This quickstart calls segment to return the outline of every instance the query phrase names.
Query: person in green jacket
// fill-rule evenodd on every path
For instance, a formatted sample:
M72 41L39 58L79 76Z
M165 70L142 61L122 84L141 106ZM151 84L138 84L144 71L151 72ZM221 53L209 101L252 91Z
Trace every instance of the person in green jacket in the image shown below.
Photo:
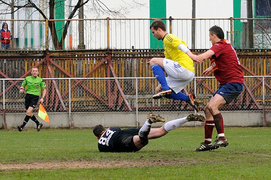
M19 93L26 93L25 100L26 115L25 117L22 125L20 126L18 126L18 130L21 132L30 119L34 121L36 123L37 131L40 131L41 127L42 129L43 124L39 122L33 114L33 110L36 106L38 104L38 100L41 105L44 101L44 98L46 94L46 85L42 78L41 78L37 75L39 74L38 69L37 67L33 67L31 70L31 76L27 76L21 85ZM42 89L42 95L40 99L41 91Z

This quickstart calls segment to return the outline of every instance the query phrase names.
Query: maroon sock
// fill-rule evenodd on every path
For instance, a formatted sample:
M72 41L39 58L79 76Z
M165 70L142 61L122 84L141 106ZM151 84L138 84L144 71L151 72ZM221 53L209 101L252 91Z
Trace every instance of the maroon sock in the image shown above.
M208 144L212 142L211 139L212 139L213 130L214 126L215 126L214 121L210 121L206 120L204 125L205 131L205 139L204 143ZM211 140L207 140L208 139L209 139Z
M223 118L221 113L215 115L213 115L214 119L214 121L217 131L218 134L224 133L224 127Z

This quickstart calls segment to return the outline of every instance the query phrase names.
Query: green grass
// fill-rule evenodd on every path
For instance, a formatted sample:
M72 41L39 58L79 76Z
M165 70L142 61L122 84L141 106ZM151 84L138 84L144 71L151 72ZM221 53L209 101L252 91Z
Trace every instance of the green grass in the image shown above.
M247 179L270 179L271 175L271 128L225 128L227 138L230 144L228 147L209 152L194 152L195 148L203 141L203 127L200 128L181 128L171 132L167 135L161 138L149 141L149 144L140 151L135 153L99 153L97 149L97 141L93 135L91 130L81 129L83 130L43 130L39 132L31 130L20 132L13 130L8 131L0 130L0 179L105 179ZM1 170L1 165L10 164L23 164L39 162L47 163L66 162L72 162L74 161L84 161L114 163L117 161L133 162L138 165L134 167L89 168L56 169L18 170ZM144 164L146 162L152 162L152 166L142 167L140 163Z

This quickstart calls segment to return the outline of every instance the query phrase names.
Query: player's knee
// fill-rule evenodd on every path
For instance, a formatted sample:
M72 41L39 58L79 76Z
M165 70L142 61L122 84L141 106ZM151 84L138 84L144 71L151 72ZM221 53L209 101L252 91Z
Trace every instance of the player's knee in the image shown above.
M28 111L27 109L26 114L26 115L31 116L32 115L32 111Z
M150 66L151 66L156 64L162 67L163 63L163 59L165 58L152 58L149 62Z
M140 137L141 143L144 147L146 145L148 144L148 138L144 137Z
M152 58L152 60L151 58L149 62L150 66L151 66L155 64L156 64L155 58Z
M204 110L205 115L210 113L209 108L208 110L208 106L206 106L205 105Z
M31 116L33 116L33 110L27 110L26 113L26 115Z
M218 110L218 108L212 105L208 104L206 107L205 112L205 114L209 114L208 113L213 115L216 110Z

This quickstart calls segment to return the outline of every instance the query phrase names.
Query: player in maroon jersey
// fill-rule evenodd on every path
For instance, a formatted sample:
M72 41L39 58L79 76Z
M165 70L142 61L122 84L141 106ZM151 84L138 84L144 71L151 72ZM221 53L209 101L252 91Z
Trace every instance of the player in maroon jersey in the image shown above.
M224 33L222 29L218 26L214 26L209 29L209 34L210 40L213 46L210 49L194 58L192 59L196 62L200 63L205 59L210 58L211 62L211 66L203 72L203 76L207 76L214 73L215 78L219 81L220 85L218 89L208 103L205 108L205 113L206 119L204 127L205 127L205 141L201 143L200 147L195 150L198 151L204 151L209 150L216 149L220 147L225 147L229 144L225 136L224 132L224 128L223 117L219 109L224 105L230 103L234 99L242 92L244 79L243 73L241 69L240 62L234 49L228 41L224 37ZM218 134L218 138L215 144L212 146L212 134L215 126Z

